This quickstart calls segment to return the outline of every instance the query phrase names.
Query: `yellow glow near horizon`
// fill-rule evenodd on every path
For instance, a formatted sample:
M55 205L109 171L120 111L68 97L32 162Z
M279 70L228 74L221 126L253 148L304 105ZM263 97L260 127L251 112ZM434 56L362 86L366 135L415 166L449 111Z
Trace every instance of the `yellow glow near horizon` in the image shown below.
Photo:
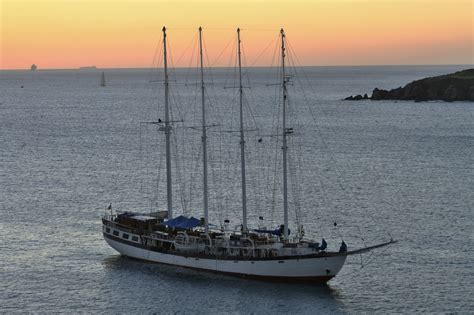
M85 0L0 0L1 21L0 26L0 69L24 69L35 63L41 68L74 68L87 65L95 65L99 67L151 67L163 24L169 29L168 36L176 66L189 66L189 58L179 58L196 35L198 25L202 24L210 61L216 59L228 43L235 38L235 27L241 27L248 65L269 65L273 53L271 50L257 58L269 43L277 37L280 27L285 28L288 37L302 65L440 64L472 64L474 52L473 0L372 0L313 0L274 1L254 0L239 1L195 0L157 1L135 0L103 0L99 1ZM213 66L228 66L229 57L221 57Z

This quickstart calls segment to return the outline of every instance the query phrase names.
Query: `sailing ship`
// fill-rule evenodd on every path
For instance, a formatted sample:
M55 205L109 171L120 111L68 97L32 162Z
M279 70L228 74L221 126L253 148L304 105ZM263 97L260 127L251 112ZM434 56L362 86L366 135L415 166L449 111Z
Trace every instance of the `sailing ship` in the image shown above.
M106 85L105 73L103 72L102 71L100 81L100 85L101 87L105 87Z
M288 91L287 87L290 77L285 71L286 39L284 29L280 30L281 45L280 49L281 59L280 83L282 94L282 119L278 137L282 144L281 156L282 160L283 198L283 222L279 228L272 230L262 229L253 229L248 226L246 176L245 141L243 106L243 91L240 29L237 29L238 83L240 112L240 145L242 222L241 227L234 230L215 227L209 223L208 159L207 154L208 142L206 119L205 85L204 76L202 28L199 28L199 59L201 102L201 154L203 166L202 183L202 195L203 219L173 215L173 201L170 135L172 130L170 112L166 27L163 28L164 108L164 121L159 122L165 126L159 128L165 132L166 156L167 210L148 214L129 212L113 213L110 205L110 213L103 216L103 237L108 244L122 255L142 260L247 278L293 282L325 283L338 274L349 255L361 254L396 242L392 240L372 246L350 251L343 241L338 251L328 251L324 238L321 243L303 238L301 234L290 239L288 213L288 148L287 137L294 131L286 123Z

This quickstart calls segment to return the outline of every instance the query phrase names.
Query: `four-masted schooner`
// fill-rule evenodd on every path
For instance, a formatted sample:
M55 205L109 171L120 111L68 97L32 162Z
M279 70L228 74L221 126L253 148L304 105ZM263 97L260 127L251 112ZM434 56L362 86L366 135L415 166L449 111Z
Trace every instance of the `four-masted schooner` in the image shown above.
M231 231L221 228L210 228L208 212L208 183L207 134L202 29L199 27L199 66L200 64L202 154L203 170L202 178L203 182L203 220L181 216L175 217L173 212L172 195L172 179L170 137L171 132L166 28L163 26L164 88L165 119L164 124L166 155L167 211L148 214L125 212L114 214L107 214L102 217L104 238L109 245L123 255L142 260L250 278L294 282L308 282L315 283L326 282L332 278L340 271L349 255L358 254L394 243L394 240L349 252L343 241L338 252L327 251L326 244L300 238L289 238L288 212L287 136L294 131L286 126L287 104L287 86L289 79L285 71L286 44L285 32L281 28L281 59L282 121L279 134L282 143L283 201L284 221L279 229L271 230L249 229L247 221L247 201L244 120L240 29L237 29L237 47L239 84L240 144L242 207L242 224L241 229Z

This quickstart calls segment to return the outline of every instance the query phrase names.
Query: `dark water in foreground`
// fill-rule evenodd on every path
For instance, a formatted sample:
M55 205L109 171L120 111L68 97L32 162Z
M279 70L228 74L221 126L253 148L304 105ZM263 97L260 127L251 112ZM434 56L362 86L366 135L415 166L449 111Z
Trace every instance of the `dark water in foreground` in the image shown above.
M465 68L460 66L424 67L343 67L304 69L310 86L304 90L317 123L302 115L304 134L298 138L307 161L301 191L312 198L302 197L301 215L310 237L329 239L329 247L336 248L342 236L351 248L373 243L388 239L388 233L401 241L396 245L362 257L351 257L339 275L326 286L276 284L212 275L122 258L102 240L100 216L111 201L116 209L145 209L157 201L149 197L156 170L162 166L145 144L151 133L139 122L157 118L152 114L163 94L150 81L150 70L111 70L106 73L108 84L106 88L98 87L100 72L74 71L0 72L0 311L147 313L345 313L474 312L474 105L469 103L367 101L345 102L340 99L351 94L370 92L373 87L393 88L423 77L446 73ZM252 90L248 90L257 124L271 126L274 91L264 84L276 80L264 69L252 70ZM211 122L236 123L220 116L230 112L235 116L235 106L230 105L233 92L221 88L228 83L223 69L214 72ZM223 185L213 184L229 199L211 201L211 218L217 223L222 217L218 210L222 201L225 215L238 224L239 183L232 180ZM195 92L182 85L174 91L182 101L182 115L193 120ZM265 198L250 197L250 209L265 209L265 217L282 214L270 210ZM191 198L187 212L198 217L201 198L199 194ZM238 151L238 140L227 147L213 146L212 153ZM231 172L239 169L233 153L228 161L215 160L215 166L232 165ZM194 158L183 159L183 169L195 165ZM260 193L256 184L250 187L250 194ZM254 223L258 214L254 212L249 220ZM184 69L177 79L186 77ZM158 205L164 205L161 193ZM339 223L336 229L332 224L335 219ZM200 135L189 136L196 141ZM249 149L253 145L249 135ZM250 167L258 168L256 161Z

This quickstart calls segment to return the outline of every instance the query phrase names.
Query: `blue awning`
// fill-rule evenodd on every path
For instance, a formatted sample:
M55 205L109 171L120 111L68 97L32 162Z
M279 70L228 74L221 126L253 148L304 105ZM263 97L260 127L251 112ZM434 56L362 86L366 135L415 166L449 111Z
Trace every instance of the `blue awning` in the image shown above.
M200 220L193 217L189 218L188 218L184 216L179 216L177 217L169 220L163 223L165 225L171 227L189 229L193 228L200 225Z

